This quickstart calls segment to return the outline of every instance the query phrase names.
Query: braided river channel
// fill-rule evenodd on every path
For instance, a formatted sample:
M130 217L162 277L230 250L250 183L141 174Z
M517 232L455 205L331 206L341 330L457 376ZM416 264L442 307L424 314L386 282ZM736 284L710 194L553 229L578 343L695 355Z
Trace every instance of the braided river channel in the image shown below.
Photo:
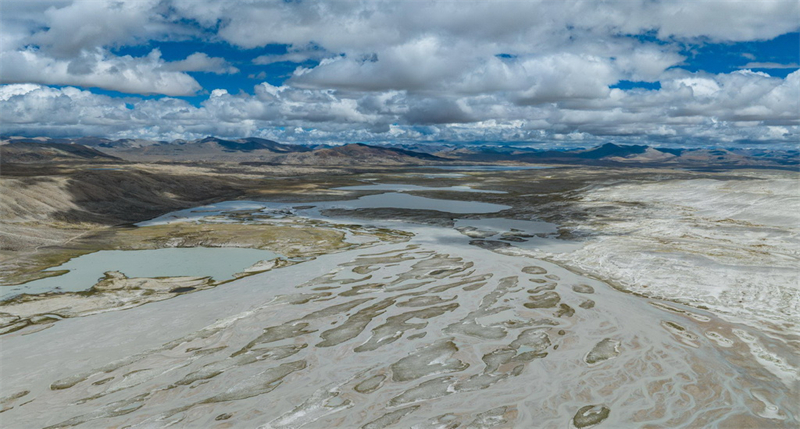
M381 192L352 199L314 203L234 201L171 213L141 224L140 228L177 222L290 224L310 220L335 227L359 225L406 232L406 240L389 242L375 241L168 299L129 309L61 320L46 329L18 332L2 337L2 422L7 427L107 427L150 428L173 427L345 428L634 427L798 427L797 339L788 342L750 324L723 317L710 310L620 290L585 271L557 261L582 248L582 243L557 238L557 225L533 219L509 219L499 214L508 205L422 197L408 191L425 192L419 187L375 184L341 190ZM361 217L362 210L373 209L449 213L452 226L381 216ZM457 187L448 192L473 192L469 187Z

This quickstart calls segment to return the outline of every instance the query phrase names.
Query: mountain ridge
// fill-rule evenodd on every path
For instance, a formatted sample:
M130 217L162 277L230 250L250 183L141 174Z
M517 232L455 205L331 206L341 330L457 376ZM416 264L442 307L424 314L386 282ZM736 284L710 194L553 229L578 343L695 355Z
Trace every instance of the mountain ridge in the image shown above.
M84 145L68 143L48 143L32 141L28 142L14 142L0 146L0 162L7 163L26 163L56 161L122 161L122 159Z
M449 163L486 163L509 162L535 164L622 166L730 167L793 168L800 165L800 151L794 150L699 148L663 148L644 145L622 145L609 142L595 147L562 150L544 149L517 146L465 145L434 143L428 148L425 143L386 145L355 143L341 145L289 144L256 137L226 139L210 136L201 139L164 141L133 139L112 140L95 137L64 139L44 137L16 137L0 136L0 148L4 148L3 162L29 162L46 161L48 157L63 159L118 159L137 162L236 162L245 164L330 165L391 165ZM46 146L56 151L47 155ZM24 156L25 148L31 152Z

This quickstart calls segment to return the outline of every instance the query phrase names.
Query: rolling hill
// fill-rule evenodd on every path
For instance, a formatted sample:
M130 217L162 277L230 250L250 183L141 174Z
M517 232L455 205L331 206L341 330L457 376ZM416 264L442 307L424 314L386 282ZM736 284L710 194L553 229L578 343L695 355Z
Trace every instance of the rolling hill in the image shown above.
M790 150L699 148L662 148L643 145L621 145L610 143L591 148L564 150L542 150L528 146L492 145L466 145L431 143L429 148L423 143L388 145L371 145L357 143L335 146L324 146L308 144L288 144L255 137L232 139L210 137L194 140L175 140L170 142L135 139L123 139L115 140L93 137L70 139L11 137L0 137L1 154L5 163L22 163L79 160L121 160L137 162L227 162L257 165L355 166L360 165L426 165L438 163L485 163L506 162L544 164L612 166L667 166L701 168L783 168L796 169L800 162L800 152Z
M16 142L5 144L0 147L0 162L5 163L27 163L57 161L59 162L78 161L120 161L120 158L107 154L92 148L77 144L63 143L46 143L31 141L24 142Z

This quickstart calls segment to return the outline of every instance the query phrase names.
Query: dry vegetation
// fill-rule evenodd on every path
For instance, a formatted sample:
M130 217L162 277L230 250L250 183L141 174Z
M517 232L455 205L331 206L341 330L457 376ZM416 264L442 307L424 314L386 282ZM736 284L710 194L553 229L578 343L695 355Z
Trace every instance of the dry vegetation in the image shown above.
M306 229L256 229L245 226L197 230L162 228L150 233L135 232L127 226L172 211L219 201L237 199L286 198L301 193L310 198L325 198L327 186L331 180L349 184L353 182L345 177L346 171L337 168L323 169L310 167L242 166L235 164L135 164L123 162L73 162L28 164L3 164L0 170L0 284L16 284L57 273L40 271L85 253L112 248L134 249L139 248L190 246L195 245L268 248L294 254L306 253L313 246L321 252L333 250L338 244L324 245L320 243L341 243L340 234L310 226ZM154 238L161 233L167 234L172 241L168 242ZM297 176L314 177L298 182Z

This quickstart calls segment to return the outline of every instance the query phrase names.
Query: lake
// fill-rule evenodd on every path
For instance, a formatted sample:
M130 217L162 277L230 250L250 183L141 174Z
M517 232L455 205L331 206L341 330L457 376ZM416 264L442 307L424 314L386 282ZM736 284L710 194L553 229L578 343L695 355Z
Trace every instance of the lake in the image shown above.
M69 270L67 274L35 280L21 285L0 288L0 299L4 300L23 293L33 294L54 291L73 292L87 290L101 279L106 271L119 271L129 277L163 277L182 276L211 277L218 282L234 278L234 274L241 272L259 261L273 259L279 255L268 250L236 248L171 248L140 250L106 250L80 256L46 271Z

